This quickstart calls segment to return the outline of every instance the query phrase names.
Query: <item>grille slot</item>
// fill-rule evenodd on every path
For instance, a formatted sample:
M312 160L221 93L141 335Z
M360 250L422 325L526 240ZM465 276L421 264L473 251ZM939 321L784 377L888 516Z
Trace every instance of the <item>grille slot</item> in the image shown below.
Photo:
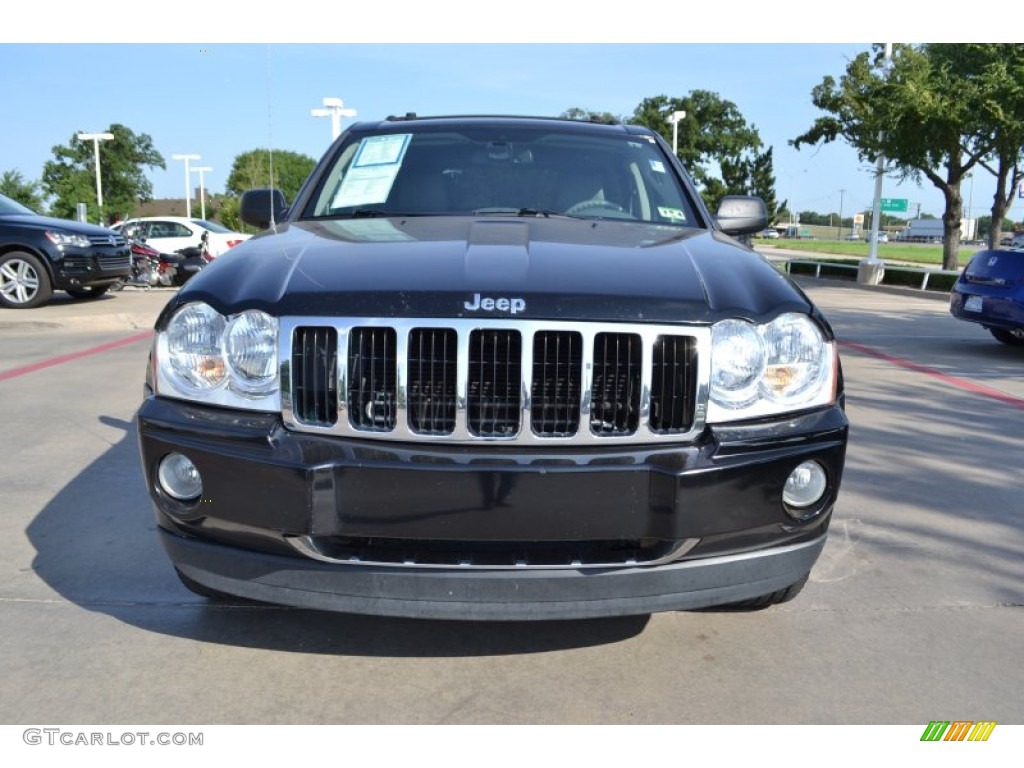
M126 242L123 236L112 232L110 235L88 236L89 241L92 245L110 247L121 247L125 246Z
M534 335L533 352L533 368L531 398L531 425L534 433L543 436L572 436L578 431L581 392L582 336L577 332L539 331Z
M598 333L595 339L590 429L594 434L605 435L633 434L637 429L639 422L641 383L641 362L642 344L639 335L618 333Z
M396 378L397 346L396 333L393 328L359 327L351 330L348 347L348 385L347 400L350 421L355 428L366 431L391 431L395 428L396 408Z
M699 539L667 540L646 539L634 540L560 541L542 542L460 541L434 541L337 536L327 537L304 537L286 538L296 550L313 559L340 564L369 565L373 564L393 567L483 569L562 569L586 567L617 567L666 563L678 559L698 543Z
M408 350L408 415L410 428L419 434L434 435L452 434L456 424L457 378L457 332L452 328L414 328L410 334Z
M337 422L338 387L337 378L337 330L327 327L297 327L294 332L291 358L292 366L292 399L294 414L301 423L328 428Z
M377 440L470 443L481 439L499 440L510 445L578 445L651 444L694 440L702 432L708 391L710 327L495 319L367 318L281 318L283 400L283 422L290 429Z
M660 433L676 433L688 431L692 427L694 416L694 394L696 386L696 350L692 338L683 336L659 336L653 347L650 425L652 431Z
M131 258L130 253L124 253L120 254L98 254L97 259L100 269L106 271L124 268L128 268L130 264Z
M521 370L521 337L518 331L502 329L476 330L471 333L469 347L468 416L468 427L473 434L482 437L507 437L515 435L519 431L520 421L522 381Z

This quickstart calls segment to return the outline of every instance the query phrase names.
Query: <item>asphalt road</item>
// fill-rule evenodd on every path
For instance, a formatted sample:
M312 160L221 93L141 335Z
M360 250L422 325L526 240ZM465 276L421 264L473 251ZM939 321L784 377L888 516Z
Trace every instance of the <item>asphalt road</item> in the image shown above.
M852 432L846 475L828 545L800 598L758 613L686 612L600 621L488 624L384 619L245 605L211 605L181 588L160 548L138 465L132 416L141 395L149 326L169 292L121 293L89 304L65 301L31 312L0 311L0 398L5 416L0 448L0 723L204 724L237 723L725 723L917 724L958 719L1024 723L1020 668L1024 618L1024 526L1020 465L1024 394L1024 351L998 345L983 329L951 319L942 300L812 281L807 289L834 323L842 343Z

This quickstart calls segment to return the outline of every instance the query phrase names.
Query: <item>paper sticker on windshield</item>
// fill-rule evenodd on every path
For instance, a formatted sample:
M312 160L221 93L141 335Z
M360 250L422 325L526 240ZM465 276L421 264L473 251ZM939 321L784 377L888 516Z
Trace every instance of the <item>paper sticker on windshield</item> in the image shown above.
M391 135L367 137L360 142L356 155L341 184L332 203L333 208L354 207L382 204L386 201L402 163L412 134Z
M685 214L681 209L665 207L659 207L658 211L661 217L672 220L681 221L685 221Z
M650 159L649 163L652 171L658 173L665 173L666 171L664 164L659 160Z

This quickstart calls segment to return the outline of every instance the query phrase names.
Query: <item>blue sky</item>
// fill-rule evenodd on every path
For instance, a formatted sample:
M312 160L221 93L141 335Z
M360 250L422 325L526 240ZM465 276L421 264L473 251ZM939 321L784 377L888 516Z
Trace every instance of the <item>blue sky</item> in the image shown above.
M645 96L684 95L694 89L708 89L735 103L774 153L778 198L789 200L797 210L838 211L842 188L844 214L870 206L873 194L873 172L843 143L794 151L787 142L808 128L819 113L811 103L810 90L826 75L841 76L849 59L870 46L866 43L706 43L686 42L544 43L396 42L381 43L203 42L127 44L106 42L108 31L90 28L83 36L96 42L81 44L57 29L52 42L15 43L32 36L0 35L0 75L6 118L0 133L0 172L17 168L28 179L38 179L54 145L67 144L78 131L99 132L116 122L151 136L168 165L149 174L157 197L181 197L185 190L184 163L170 159L176 153L197 153L213 171L204 174L208 189L222 192L235 155L266 145L319 157L330 141L330 120L309 115L327 97L338 97L358 112L357 121L412 111L422 114L485 113L553 115L575 106L627 116ZM927 182L921 186L885 181L884 197L908 197L912 208L939 215L943 206L941 195ZM971 194L969 182L964 187L965 205L970 197L976 215L985 214L995 185L980 173ZM465 39L487 39L490 35L469 29ZM132 24L124 24L119 37L131 37ZM1017 203L1010 216L1024 216L1024 205ZM146 18L137 23L145 41ZM517 4L500 13L514 14Z

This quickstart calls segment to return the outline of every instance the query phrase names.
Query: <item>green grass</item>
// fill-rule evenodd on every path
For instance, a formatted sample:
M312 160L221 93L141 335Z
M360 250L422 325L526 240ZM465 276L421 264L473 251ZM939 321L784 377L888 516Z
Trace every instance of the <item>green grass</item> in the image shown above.
M856 241L800 240L796 239L770 240L755 238L754 243L767 249L773 246L784 249L812 254L823 254L863 258L868 258L870 249L868 242ZM877 255L880 259L938 266L942 264L942 245L890 243L879 243ZM978 248L961 246L959 253L959 262L963 267Z

